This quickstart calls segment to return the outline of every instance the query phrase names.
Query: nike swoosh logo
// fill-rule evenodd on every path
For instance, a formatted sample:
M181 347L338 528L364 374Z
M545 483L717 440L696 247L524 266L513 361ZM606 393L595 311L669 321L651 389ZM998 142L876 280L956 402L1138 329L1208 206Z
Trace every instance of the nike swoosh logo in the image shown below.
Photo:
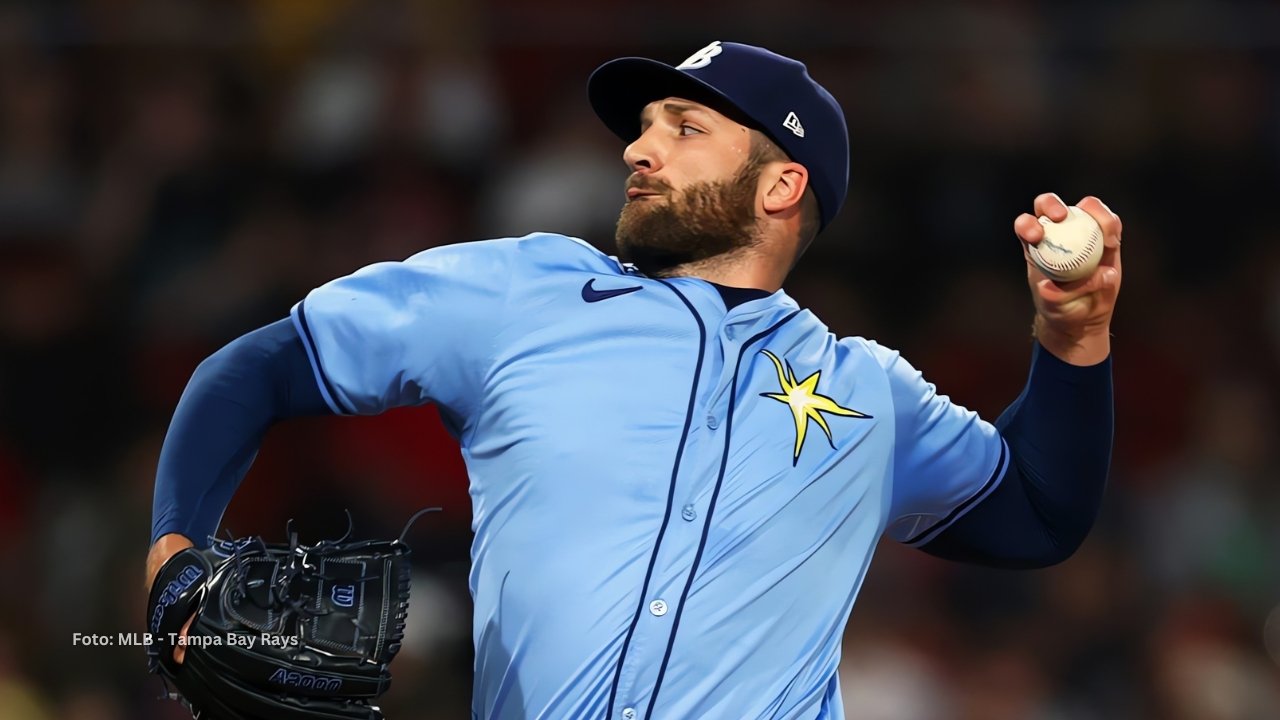
M643 286L637 286L603 290L598 290L593 287L594 279L590 279L583 287L581 293L582 299L588 303L593 303L627 294L641 290Z

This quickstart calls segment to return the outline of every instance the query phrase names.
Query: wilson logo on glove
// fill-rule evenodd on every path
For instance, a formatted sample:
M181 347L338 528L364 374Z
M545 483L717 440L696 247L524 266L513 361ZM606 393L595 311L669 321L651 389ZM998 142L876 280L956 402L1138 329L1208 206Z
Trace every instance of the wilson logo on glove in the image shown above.
M353 607L355 600L355 586L351 585L345 585L343 586L335 586L332 590L332 600L334 604L340 607L347 608Z
M152 634L159 633L166 610L177 602L180 596L205 574L203 569L195 564L180 570L177 578L165 584L164 588L153 610L148 627Z

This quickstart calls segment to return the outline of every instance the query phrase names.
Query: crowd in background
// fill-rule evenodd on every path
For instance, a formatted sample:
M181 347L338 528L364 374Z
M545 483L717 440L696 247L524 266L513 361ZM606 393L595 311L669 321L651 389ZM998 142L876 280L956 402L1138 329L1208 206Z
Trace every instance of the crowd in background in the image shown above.
M1280 670L1267 653L1266 618L1280 601L1280 141L1280 8L1266 2L836 2L832 0L676 4L497 0L34 0L0 4L0 579L0 717L9 720L154 720L185 716L146 671L141 647L73 647L73 633L140 633L154 468L169 416L199 360L241 333L282 317L311 287L375 261L401 258L437 245L546 229L580 236L609 251L626 173L619 143L593 116L585 100L585 77L601 61L632 53L677 62L714 39L749 41L802 59L844 105L854 158L849 204L798 265L786 289L841 335L862 335L899 349L952 399L993 419L1021 390L1030 354L1031 305L1012 221L1040 191L1102 196L1125 220L1124 282L1114 329L1116 447L1104 511L1089 541L1068 563L1040 572L991 571L948 563L884 542L851 619L840 674L850 720L1261 720L1280 717ZM393 720L468 718L471 671L468 586L469 507L463 462L429 407L372 418L299 420L275 428L223 523L230 531L282 539L287 518L313 539L341 534L350 508L360 535L393 534L417 507L443 505L412 531L417 570L413 620L384 708Z

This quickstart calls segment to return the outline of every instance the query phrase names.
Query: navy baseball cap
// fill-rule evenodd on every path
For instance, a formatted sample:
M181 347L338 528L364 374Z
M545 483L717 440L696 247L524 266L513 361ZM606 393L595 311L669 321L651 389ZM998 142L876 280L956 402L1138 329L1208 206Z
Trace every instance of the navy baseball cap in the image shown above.
M845 200L849 178L849 137L843 111L832 95L810 77L805 64L759 47L736 43L715 41L676 66L645 58L630 57L609 61L595 70L588 80L588 97L594 110L608 128L627 143L639 137L641 112L648 103L667 97L682 97L707 105L742 124L761 131L783 149L792 160L806 167L819 206L822 229L837 213Z

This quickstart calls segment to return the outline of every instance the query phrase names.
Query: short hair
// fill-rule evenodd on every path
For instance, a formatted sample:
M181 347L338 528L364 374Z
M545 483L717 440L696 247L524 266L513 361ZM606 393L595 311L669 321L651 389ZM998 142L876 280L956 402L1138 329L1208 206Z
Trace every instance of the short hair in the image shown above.
M808 185L801 200L800 210L801 218L798 249L793 264L806 251L819 232L821 219L819 206L812 185ZM747 163L750 168L757 169L769 162L794 162L787 154L763 132L752 129L750 133L751 139L751 150Z

